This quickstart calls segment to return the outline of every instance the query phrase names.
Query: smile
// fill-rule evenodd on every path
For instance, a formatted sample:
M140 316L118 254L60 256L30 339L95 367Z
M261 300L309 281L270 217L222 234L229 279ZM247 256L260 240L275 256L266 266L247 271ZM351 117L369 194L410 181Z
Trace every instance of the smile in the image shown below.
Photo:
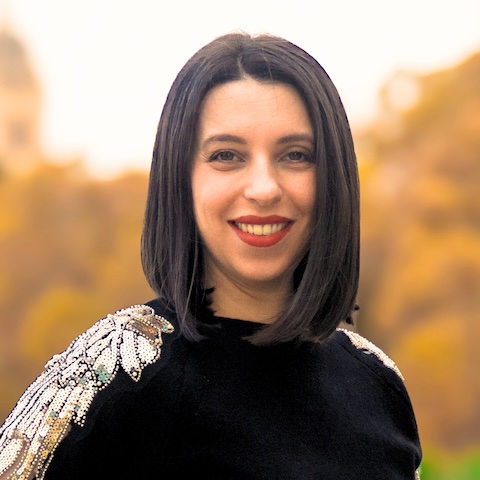
M284 217L274 216L266 217L262 218L253 216L245 216L229 222L229 223L240 240L244 243L252 247L271 247L281 242L288 234L291 230L294 223L295 222Z
M266 236L274 234L284 229L288 224L288 222L281 223L265 224L264 225L258 224L254 224L240 223L234 222L234 225L243 232L246 233L252 234L256 236Z

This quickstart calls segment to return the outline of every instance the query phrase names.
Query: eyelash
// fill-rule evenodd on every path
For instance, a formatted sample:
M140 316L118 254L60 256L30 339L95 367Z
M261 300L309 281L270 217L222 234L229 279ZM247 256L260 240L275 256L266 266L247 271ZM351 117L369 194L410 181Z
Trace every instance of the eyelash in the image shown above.
M236 156L237 155L228 150L224 150L217 152L209 157L209 161L219 161L228 162L233 161ZM229 154L232 158L226 159L220 157L225 154Z
M295 150L295 151L288 152L285 156L290 158L289 159L289 160L295 162L304 161L310 163L314 162L313 161L312 156L310 153L307 153L300 151ZM302 160L298 159L295 160L289 157L292 155L293 154L298 154L302 156Z
M296 163L304 161L308 163L313 163L313 158L312 154L308 153L298 150L292 150L281 157L286 159L289 161ZM213 154L209 157L209 161L231 162L234 161L237 155L231 151L227 150L223 150ZM292 159L290 155L300 155L302 159ZM228 154L230 158L223 158L221 157L226 154Z

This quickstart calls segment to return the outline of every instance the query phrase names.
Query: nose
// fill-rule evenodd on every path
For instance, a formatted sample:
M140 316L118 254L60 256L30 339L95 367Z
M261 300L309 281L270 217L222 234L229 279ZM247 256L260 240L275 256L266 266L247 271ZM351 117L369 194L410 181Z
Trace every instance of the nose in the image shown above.
M244 194L246 198L255 202L261 205L269 205L276 202L281 198L282 190L279 180L279 173L273 164L268 159L262 158L252 160L247 171L247 179Z

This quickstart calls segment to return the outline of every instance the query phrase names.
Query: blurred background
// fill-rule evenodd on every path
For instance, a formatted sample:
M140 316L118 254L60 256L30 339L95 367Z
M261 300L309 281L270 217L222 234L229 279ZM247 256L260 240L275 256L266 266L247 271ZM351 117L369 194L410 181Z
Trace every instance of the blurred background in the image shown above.
M71 340L98 319L125 306L149 300L153 295L141 272L139 246L150 159L158 118L171 81L190 55L214 37L236 29L277 34L292 40L317 58L336 83L349 115L356 143L362 187L362 243L360 307L357 329L389 353L403 372L417 416L424 452L422 480L480 480L480 3L476 0L387 2L376 0L330 2L246 0L239 5L216 1L178 1L173 5L145 0L89 0L65 2L58 0L0 0L0 423L6 417L25 388L37 376L51 355L66 348Z

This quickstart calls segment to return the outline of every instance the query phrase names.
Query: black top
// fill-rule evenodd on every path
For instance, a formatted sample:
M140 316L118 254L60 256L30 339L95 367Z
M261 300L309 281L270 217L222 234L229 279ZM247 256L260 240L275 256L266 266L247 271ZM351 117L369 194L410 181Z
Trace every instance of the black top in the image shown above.
M43 410L41 421L32 412L30 424L43 422L35 434L27 434L29 450L40 437L41 449L37 449L35 461L22 460L18 453L15 460L25 469L32 468L39 457L46 480L135 478L156 479L172 478L310 480L415 480L421 453L415 417L401 376L393 362L382 352L357 334L339 329L323 344L289 343L272 346L254 346L243 338L261 326L257 323L216 317L217 326L203 326L205 340L190 343L181 335L175 316L165 310L157 300L148 304L162 320L144 306L131 307L107 318L101 328L91 328L46 368L56 373L27 391L0 431L0 471L14 471L13 448L15 432L29 430L18 421L25 410ZM46 396L54 381L55 386L48 402L40 399L40 390ZM67 385L71 385L68 401L64 399Z

